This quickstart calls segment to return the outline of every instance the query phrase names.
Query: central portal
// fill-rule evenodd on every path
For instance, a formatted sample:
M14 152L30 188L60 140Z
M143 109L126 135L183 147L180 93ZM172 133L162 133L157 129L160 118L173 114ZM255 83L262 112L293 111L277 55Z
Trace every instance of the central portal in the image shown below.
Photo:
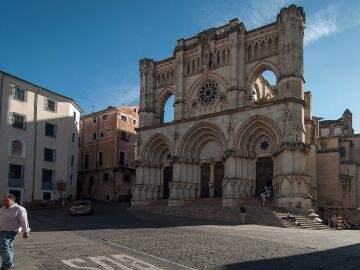
M259 196L261 192L265 187L265 186L269 186L272 185L273 171L273 161L271 157L262 157L257 160L256 167L256 195Z

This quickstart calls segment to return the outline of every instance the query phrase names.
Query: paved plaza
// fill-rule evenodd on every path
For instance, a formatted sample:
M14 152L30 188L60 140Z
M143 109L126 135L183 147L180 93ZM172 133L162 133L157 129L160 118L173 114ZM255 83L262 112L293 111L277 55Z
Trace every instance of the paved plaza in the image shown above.
M360 231L317 231L301 229L292 229L252 225L237 226L183 218L152 215L139 211L131 211L127 204L97 203L95 216L70 217L65 209L45 209L29 211L30 223L32 230L31 238L27 240L17 239L15 246L16 270L44 270L69 269L108 270L119 269L123 270L198 269L326 269L360 269Z

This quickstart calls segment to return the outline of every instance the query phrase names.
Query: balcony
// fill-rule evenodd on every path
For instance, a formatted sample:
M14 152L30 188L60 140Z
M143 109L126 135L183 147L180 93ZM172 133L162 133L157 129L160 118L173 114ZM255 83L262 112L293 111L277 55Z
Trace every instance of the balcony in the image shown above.
M41 189L44 190L55 190L55 184L52 182L46 182L42 181L41 185Z
M20 179L10 178L8 180L8 187L19 188L24 188L24 179Z

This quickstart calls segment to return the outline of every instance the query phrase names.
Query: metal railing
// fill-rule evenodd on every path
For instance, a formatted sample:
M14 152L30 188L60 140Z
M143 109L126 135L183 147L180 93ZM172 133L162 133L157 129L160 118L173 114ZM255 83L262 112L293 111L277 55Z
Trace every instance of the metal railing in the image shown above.
M24 179L19 179L9 178L8 181L8 187L10 187L23 188L24 186Z
M54 190L55 188L55 184L52 182L42 182L41 185L42 190Z

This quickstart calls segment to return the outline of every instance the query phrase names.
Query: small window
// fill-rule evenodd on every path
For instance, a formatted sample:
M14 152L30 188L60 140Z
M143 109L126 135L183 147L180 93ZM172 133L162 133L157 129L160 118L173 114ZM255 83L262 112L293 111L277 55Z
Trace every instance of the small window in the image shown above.
M93 117L92 123L95 124L97 123L97 118L95 117Z
M137 111L135 107L133 110L136 114Z
M44 148L44 161L53 162L54 164L55 160L56 150L48 148Z
M129 181L130 183L130 175L127 173L125 173L124 176L124 182L128 183Z
M57 102L48 98L45 98L44 108L46 111L53 112L57 112Z
M73 183L73 174L70 174L70 187L72 187Z
M103 118L102 116L103 121L109 120L108 119L108 115L103 115Z
M84 164L85 168L88 168L89 164L89 154L86 154L85 157L85 163Z
M9 179L23 180L24 178L24 167L23 165L13 164L9 164Z
M47 169L43 169L42 172L42 189L45 190L53 190L55 186L54 187L55 171L53 170Z
M98 152L97 155L97 164L98 166L102 166L103 162L103 152Z
M107 129L107 137L110 137L111 135L111 129Z
M103 138L104 137L104 133L102 132L100 132L100 137Z
M121 131L120 135L120 139L125 141L129 141L129 137L126 131Z
M72 154L71 159L71 167L75 166L74 165L74 156Z
M16 113L12 113L12 127L15 128L23 130L27 129L26 128L26 117L23 115L18 114Z
M43 200L46 201L50 201L51 199L51 192L43 192Z
M50 123L46 123L45 126L45 136L51 137L55 138L56 137L56 133L57 127L55 124Z
M75 140L75 133L72 133L72 141L74 144Z
M135 126L136 124L136 120L134 118L133 123Z
M22 102L26 102L27 100L27 92L24 90L16 86L13 86L12 93L12 99L15 100Z
M93 132L92 135L92 139L95 140L96 140L97 136L96 132Z
M346 151L345 146L344 148L343 146L339 148L339 153L341 158L345 157L346 155Z
M42 177L42 181L46 183L54 183L55 175L55 171L53 170L43 169Z
M104 173L103 176L103 181L105 182L109 181L109 173Z
M121 120L126 122L127 121L127 117L123 115L121 115Z
M120 151L119 158L119 164L122 165L126 165L126 153L122 151Z

